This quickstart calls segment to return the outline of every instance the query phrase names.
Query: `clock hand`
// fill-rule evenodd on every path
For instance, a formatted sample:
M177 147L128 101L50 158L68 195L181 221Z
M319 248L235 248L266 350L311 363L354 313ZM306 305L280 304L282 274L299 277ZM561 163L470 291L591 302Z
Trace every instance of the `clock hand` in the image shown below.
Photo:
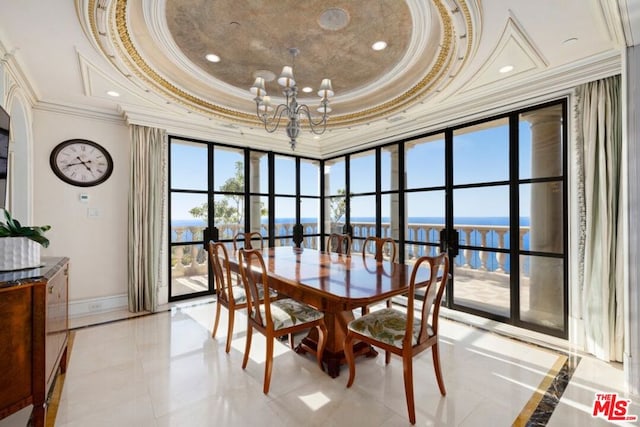
M72 166L79 165L83 163L81 162L77 162L79 163L71 163L64 166L63 169L66 169Z
M82 160L79 156L75 157L82 163L80 164L83 164L87 170L91 172L91 168L86 164L87 162L82 161ZM88 163L92 162L89 159Z

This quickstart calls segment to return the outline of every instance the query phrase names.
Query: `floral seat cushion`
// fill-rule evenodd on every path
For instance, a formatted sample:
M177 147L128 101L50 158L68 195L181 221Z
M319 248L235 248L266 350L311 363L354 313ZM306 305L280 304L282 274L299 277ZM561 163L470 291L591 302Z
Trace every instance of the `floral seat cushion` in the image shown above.
M245 290L243 286L233 285L235 286L231 286L231 293L235 304L239 304L246 303L247 301Z
M404 337L406 329L407 317L405 313L391 308L387 308L372 312L350 322L348 328L360 334L391 345L398 348L402 348L402 341ZM412 346L417 344L421 325L421 318L414 317L413 323ZM429 327L428 334L432 336L433 330Z
M272 318L275 330L283 329L292 326L317 320L323 317L323 313L316 310L305 304L289 298L272 301L270 305ZM263 303L260 307L260 312L263 319L266 319L265 307Z
M242 304L247 302L246 294L244 287L245 286L235 285L231 287L231 293L233 297L235 304ZM262 300L264 297L264 290L262 286L258 287L259 298ZM276 291L270 289L269 294L271 298L276 298L278 295Z

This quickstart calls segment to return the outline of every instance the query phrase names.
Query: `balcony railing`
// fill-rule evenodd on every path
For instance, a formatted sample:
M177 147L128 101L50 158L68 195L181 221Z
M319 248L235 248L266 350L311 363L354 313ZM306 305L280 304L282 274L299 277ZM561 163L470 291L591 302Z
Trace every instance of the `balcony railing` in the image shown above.
M489 249L508 249L510 240L509 225L477 225L459 224L453 226L459 233L459 245L465 245L481 247ZM463 249L455 260L455 265L459 267L481 271L504 273L509 273L510 262L506 253L480 250ZM406 241L430 243L438 246L440 233L443 228L443 224L409 223L407 227ZM358 237L363 239L370 235L375 235L375 222L359 222L352 223L354 240L352 251L361 252L361 241ZM422 244L412 243L405 246L405 259L410 260L426 255L435 256L438 250L437 246L426 246ZM521 226L519 230L519 247L525 249L528 245L529 226ZM390 224L382 224L382 237L391 236ZM528 265L521 265L520 272L528 276Z
M508 249L510 240L509 226L500 225L461 225L455 226L459 233L459 243L491 249ZM200 243L190 245L172 246L171 253L172 277L202 275L207 273L207 254ZM455 264L459 269L508 274L510 270L510 261L507 253L465 249L455 259ZM408 223L406 237L407 241L438 244L442 224ZM173 226L171 230L172 242L202 241L203 226ZM361 245L367 236L375 234L375 222L353 222L353 243L352 252L361 252ZM408 261L424 255L436 255L437 246L430 246L414 243L405 245L405 259ZM275 246L294 246L292 237L278 237L293 235L293 223L279 223L275 229ZM317 249L319 240L318 236L307 236L318 233L318 223L302 223L305 237L303 247ZM221 239L231 239L237 232L243 230L240 224L224 224L218 226ZM529 226L522 226L519 230L519 244L521 248L526 248L528 241ZM391 236L391 228L389 223L382 225L382 236ZM520 264L520 271L522 276L528 277L528 265ZM268 232L263 228L262 232L265 236Z
M453 297L457 304L509 317L511 308L510 273L511 261L508 253L496 251L496 249L508 250L510 242L510 228L504 225L478 225L460 224L455 226L459 233L459 244L483 248L478 250L462 249L454 261L456 284ZM173 226L171 230L173 241L186 244L171 246L171 266L172 296L204 291L208 290L207 254L201 243L187 244L191 242L201 242L204 226ZM410 242L405 245L405 260L408 264L422 255L436 255L442 224L409 223L404 237ZM530 309L530 296L529 257L519 257L520 315L549 319L553 325L560 325L559 320L551 314ZM353 227L353 242L352 253L360 253L366 236L375 234L375 222L354 222ZM278 237L293 235L293 223L276 223L275 246L290 246L294 244L291 237ZM303 247L317 249L320 241L319 236L307 236L318 233L318 223L303 223L305 237ZM240 225L226 224L218 227L221 239L230 239L240 229ZM528 249L530 228L522 225L519 230L518 243L521 248ZM391 224L382 224L382 236L391 236ZM266 228L261 231L266 236ZM341 224L336 228L341 229Z

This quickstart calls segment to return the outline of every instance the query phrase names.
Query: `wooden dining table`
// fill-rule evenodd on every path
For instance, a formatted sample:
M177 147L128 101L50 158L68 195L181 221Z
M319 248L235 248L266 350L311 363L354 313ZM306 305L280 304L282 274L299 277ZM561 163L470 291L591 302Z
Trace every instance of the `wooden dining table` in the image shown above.
M345 364L344 351L344 341L347 331L347 325L354 317L353 310L376 303L407 292L412 266L386 261L377 262L373 257L364 257L360 254L350 256L324 252L312 249L289 247L273 247L261 250L268 273L269 286L280 293L313 306L323 312L328 334L323 360L327 367L328 374L334 378L339 375L340 365ZM297 353L316 352L317 329L313 327L296 348ZM377 352L368 344L359 342L354 344L354 355L376 356ZM237 259L231 255L230 263L233 270L238 270ZM416 283L428 281L428 272L417 278Z

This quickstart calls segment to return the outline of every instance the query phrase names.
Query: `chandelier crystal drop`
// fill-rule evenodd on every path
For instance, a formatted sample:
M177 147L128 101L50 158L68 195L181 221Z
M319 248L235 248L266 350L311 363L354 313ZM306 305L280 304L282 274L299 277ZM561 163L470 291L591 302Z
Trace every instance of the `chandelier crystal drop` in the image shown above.
M283 118L287 119L286 130L292 150L294 150L301 127L301 117L306 118L313 134L320 135L325 132L328 115L331 111L329 104L329 98L334 95L331 80L326 78L322 80L318 93L321 99L317 110L322 116L315 122L311 116L311 109L305 104L299 104L297 100L298 89L293 74L293 66L284 66L281 74L277 80L278 84L283 88L282 92L285 98L285 103L274 107L265 89L265 82L263 77L257 77L250 91L255 97L256 109L257 116L264 126L265 130L270 133L275 132L283 122ZM298 48L290 48L289 51L294 61L299 52Z

